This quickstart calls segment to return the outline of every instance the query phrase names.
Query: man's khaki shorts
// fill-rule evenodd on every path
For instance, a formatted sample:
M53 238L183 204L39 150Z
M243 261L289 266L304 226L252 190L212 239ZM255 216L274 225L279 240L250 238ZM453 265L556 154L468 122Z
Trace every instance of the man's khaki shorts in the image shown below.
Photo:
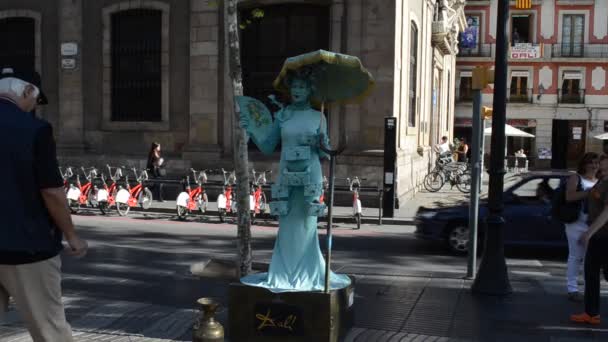
M32 337L35 342L73 342L71 327L67 322L62 301L61 282L61 262L60 255L46 260L34 263L19 265L0 265L0 319L6 310L9 302L9 295L13 297L18 311Z

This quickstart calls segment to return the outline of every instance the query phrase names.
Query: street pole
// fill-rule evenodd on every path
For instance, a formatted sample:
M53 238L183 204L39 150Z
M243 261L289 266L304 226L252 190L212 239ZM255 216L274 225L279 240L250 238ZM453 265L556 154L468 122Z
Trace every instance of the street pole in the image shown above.
M484 168L485 146L485 136L486 120L485 116L482 115L481 122L481 131L477 133L480 137L480 145L481 157L480 166L481 164L480 170L481 170L479 182L480 183L479 188L480 193L481 193L483 188Z
M496 79L494 89L491 147L489 198L489 213L486 221L487 225L484 250L478 273L472 286L473 293L501 296L510 294L512 290L508 277L508 272L504 255L504 241L503 237L504 219L502 215L503 209L504 161L506 110L506 95L508 40L506 36L507 30L507 20L509 13L509 0L498 0L497 36L496 47L495 70Z
M481 167L482 152L480 138L484 137L482 132L481 136L478 132L483 131L482 123L481 104L481 89L474 89L480 87L474 87L473 91L474 95L473 102L473 132L472 150L471 157L472 155L471 165L472 165L469 214L469 238L468 251L467 278L473 279L476 269L477 245L478 217L479 206Z

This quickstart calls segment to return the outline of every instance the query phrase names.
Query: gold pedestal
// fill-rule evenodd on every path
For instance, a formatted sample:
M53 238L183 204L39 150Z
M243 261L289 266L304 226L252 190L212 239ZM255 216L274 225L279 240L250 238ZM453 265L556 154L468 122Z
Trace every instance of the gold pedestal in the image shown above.
M349 287L328 293L318 292L296 292L274 293L264 288L249 286L239 283L231 284L229 290L229 326L228 335L231 341L279 341L308 342L313 341L326 342L337 342L340 337L344 337L354 323L354 278Z

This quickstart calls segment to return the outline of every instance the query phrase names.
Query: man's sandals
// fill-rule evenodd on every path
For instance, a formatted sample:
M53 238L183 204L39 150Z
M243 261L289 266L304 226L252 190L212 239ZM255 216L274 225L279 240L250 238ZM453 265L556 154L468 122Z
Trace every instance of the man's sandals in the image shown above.
M575 314L570 316L570 320L573 322L580 323L585 323L593 325L599 325L600 323L600 316L598 315L595 316L591 316L586 313L582 313L580 314Z

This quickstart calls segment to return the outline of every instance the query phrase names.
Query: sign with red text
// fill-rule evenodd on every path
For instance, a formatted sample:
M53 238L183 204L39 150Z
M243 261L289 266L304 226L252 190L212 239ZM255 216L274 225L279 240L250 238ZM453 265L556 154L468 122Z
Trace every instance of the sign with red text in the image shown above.
M510 57L513 59L534 59L541 58L542 55L541 50L541 45L536 44L524 43L518 43L513 46L511 46L510 51Z

